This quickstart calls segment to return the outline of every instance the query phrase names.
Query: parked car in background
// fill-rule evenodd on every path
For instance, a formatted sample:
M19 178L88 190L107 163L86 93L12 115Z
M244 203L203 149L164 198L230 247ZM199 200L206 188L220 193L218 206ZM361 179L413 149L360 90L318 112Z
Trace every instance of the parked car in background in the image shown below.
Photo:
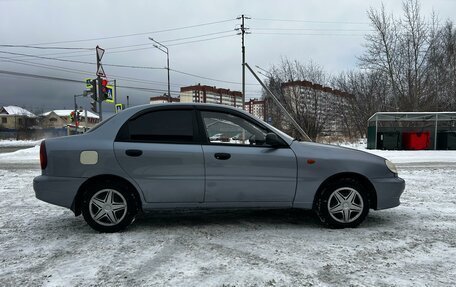
M76 216L81 214L91 227L102 232L115 232L126 228L141 210L195 208L290 208L313 209L327 226L336 228L355 227L365 219L370 209L384 209L398 206L406 183L398 175L394 164L383 158L360 151L334 146L298 141L247 113L227 106L189 103L185 104L167 104L139 106L127 109L104 121L86 134L45 140L41 143L40 155L42 174L33 180L37 199L72 209ZM209 134L230 134L237 139L222 142Z

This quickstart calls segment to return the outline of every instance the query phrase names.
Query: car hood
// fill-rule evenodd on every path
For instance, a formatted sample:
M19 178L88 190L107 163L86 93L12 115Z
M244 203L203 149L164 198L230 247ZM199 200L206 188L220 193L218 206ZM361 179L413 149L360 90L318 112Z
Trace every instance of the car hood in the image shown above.
M333 145L316 143L310 142L303 142L295 141L292 143L292 147L295 152L299 153L303 152L307 154L310 150L324 158L332 158L336 157L338 158L361 159L381 160L383 162L385 158L363 151L355 149Z

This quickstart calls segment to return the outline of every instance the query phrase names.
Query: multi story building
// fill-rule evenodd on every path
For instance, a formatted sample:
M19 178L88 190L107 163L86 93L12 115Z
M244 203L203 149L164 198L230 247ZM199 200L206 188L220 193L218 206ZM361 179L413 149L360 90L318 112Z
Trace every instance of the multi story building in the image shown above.
M344 128L349 110L350 99L354 97L347 93L307 81L292 81L282 84L282 89L284 94L290 101L292 107L297 112L317 118L323 126L323 132L341 132Z
M168 103L168 96L164 95L162 96L160 96L150 97L150 104L157 104L164 103ZM181 100L177 97L171 97L171 102L178 102Z
M230 91L229 89L217 88L212 86L202 85L198 84L198 85L191 86L181 87L180 92L180 102L190 102L205 103L222 104L242 108L242 93L237 91Z
M251 99L247 102L245 102L245 110L251 114L262 120L267 120L266 116L266 112L265 101L263 100L259 100L255 98L253 99Z

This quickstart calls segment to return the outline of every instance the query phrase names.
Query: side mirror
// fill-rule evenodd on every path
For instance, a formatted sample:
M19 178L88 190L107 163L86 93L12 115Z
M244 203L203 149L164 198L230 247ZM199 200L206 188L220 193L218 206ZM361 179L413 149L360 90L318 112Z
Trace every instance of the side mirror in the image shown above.
M282 141L279 138L275 133L268 133L266 136L266 141L265 141L267 145L269 145L273 147L277 147L282 145Z

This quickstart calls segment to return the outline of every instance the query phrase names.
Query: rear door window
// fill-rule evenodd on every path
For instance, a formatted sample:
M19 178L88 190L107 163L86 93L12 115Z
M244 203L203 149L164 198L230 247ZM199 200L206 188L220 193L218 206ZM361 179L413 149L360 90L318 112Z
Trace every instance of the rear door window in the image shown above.
M130 119L122 128L117 138L118 141L149 142L160 143L193 143L196 139L196 131L197 133L195 112L192 110L163 110L161 111L152 111Z

